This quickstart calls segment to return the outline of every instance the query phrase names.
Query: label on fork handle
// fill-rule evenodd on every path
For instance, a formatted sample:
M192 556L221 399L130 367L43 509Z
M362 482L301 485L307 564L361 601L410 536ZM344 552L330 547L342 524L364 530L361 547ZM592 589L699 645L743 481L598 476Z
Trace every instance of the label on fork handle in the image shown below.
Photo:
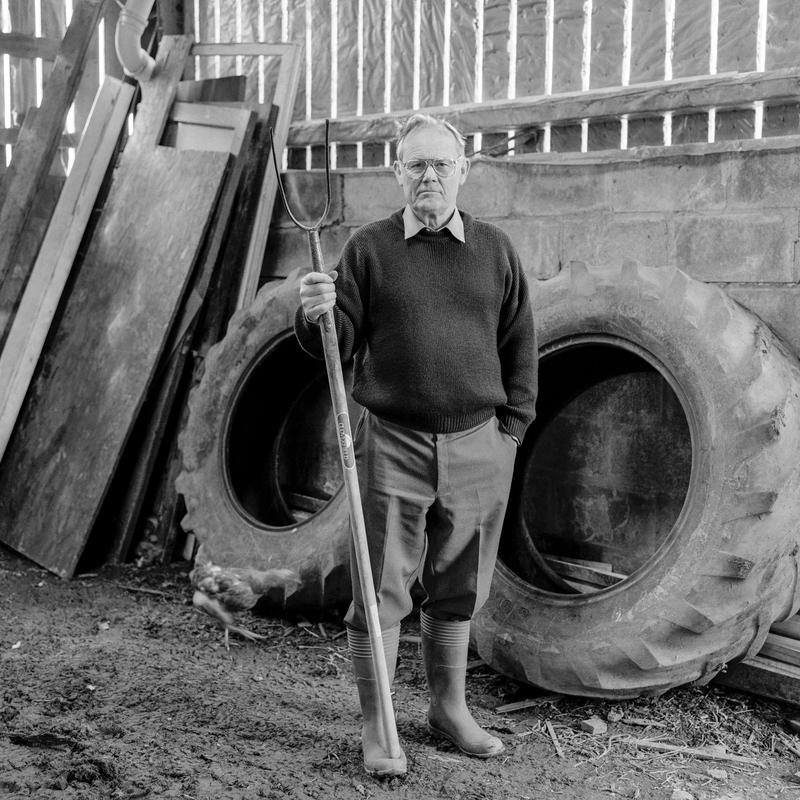
M338 415L337 420L337 430L339 438L339 443L343 466L347 469L353 469L355 466L355 460L353 442L349 419L349 414L343 412Z

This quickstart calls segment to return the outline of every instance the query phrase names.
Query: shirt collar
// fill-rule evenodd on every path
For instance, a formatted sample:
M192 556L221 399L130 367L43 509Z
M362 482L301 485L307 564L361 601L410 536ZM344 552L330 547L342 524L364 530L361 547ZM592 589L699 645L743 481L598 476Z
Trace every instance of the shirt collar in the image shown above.
M423 230L429 230L425 224L416 216L410 206L406 205L403 212L404 232L404 238L408 239L413 237ZM463 244L465 241L464 226L462 217L456 208L448 222L438 230L449 230L452 235Z

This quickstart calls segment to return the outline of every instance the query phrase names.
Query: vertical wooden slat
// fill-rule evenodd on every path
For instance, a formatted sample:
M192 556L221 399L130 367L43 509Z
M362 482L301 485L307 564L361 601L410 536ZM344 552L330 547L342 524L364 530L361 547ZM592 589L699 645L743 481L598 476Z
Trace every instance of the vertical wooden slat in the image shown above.
M633 10L634 0L624 0L623 21L623 42L621 72L621 78L620 82L622 86L626 86L630 84L632 43ZM628 145L628 119L626 115L623 115L620 122L620 149L627 149Z
M673 75L674 27L675 27L675 0L664 0L665 30L664 63L664 80L673 80ZM672 121L673 117L672 112L665 112L663 120L663 141L664 145L668 146L672 144Z
M358 0L357 9L357 38L356 91L356 115L359 116L363 115L364 103L364 0ZM363 167L363 143L359 141L356 145L356 165L359 169Z
M2 186L3 192L0 202L0 229L5 233L0 239L0 285L4 281L14 263L26 220L39 187L49 170L60 141L64 118L78 88L86 53L107 0L82 0L74 12L45 87L44 98L33 121L28 121L22 126L10 167ZM35 253L26 258L27 265L19 265L27 275Z
M483 99L484 29L484 4L483 0L476 0L475 19L475 60L474 79L473 102L480 103ZM482 145L482 136L479 132L474 134L473 141L473 148L475 152L480 152Z
M451 61L452 15L452 0L444 0L443 35L442 64L442 105L447 107L450 103Z
M330 118L335 119L338 115L338 83L339 79L338 70L338 49L339 45L338 28L338 0L330 0L331 21L330 32ZM335 142L330 149L330 165L333 170L337 165L337 150Z
M37 105L35 64L32 60L25 58L11 58L12 78L12 114L20 121L26 116L29 110ZM9 0L9 9L12 32L33 35L35 27L33 0Z
M546 6L545 21L546 32L545 39L545 62L544 85L544 94L548 95L552 94L553 86L553 75L554 67L553 63L554 49L554 0L547 0ZM549 123L545 123L543 130L543 137L542 148L543 152L550 152L551 144L551 127Z
M234 41L238 42L242 42L245 40L243 35L242 0L235 0L234 19L235 17L235 37ZM243 74L243 58L240 56L236 56L235 60L236 68L236 74Z
M581 72L581 87L582 91L588 91L591 83L591 52L592 32L593 0L584 0L583 9L582 49ZM587 119L583 119L581 123L581 152L587 152L588 148L588 132L589 124Z
M34 59L35 82L35 104L37 107L41 103L43 90L43 62L41 58ZM33 0L34 34L37 37L43 37L43 18L42 0Z
M759 0L758 12L756 46L756 71L765 71L766 67L766 43L768 11L768 0ZM754 111L754 130L753 134L754 138L762 138L763 133L764 111L764 103L761 101L756 101Z
M708 70L710 75L717 74L718 51L719 9L719 0L710 0L710 19L709 42L709 61ZM716 108L710 108L708 114L708 130L707 139L708 143L714 143L716 134Z
M212 0L212 22L213 26L212 41L218 43L222 41L222 17L221 0ZM221 57L217 56L213 61L213 73L215 77L220 77L222 73L221 66Z
M385 0L384 9L384 112L389 113L392 107L392 18L393 14L392 5L392 0ZM386 142L384 146L384 166L389 166L391 160L390 143Z
M507 95L508 99L514 99L516 95L517 63L518 23L518 5L517 0L510 0L509 5L508 38L508 88ZM508 130L508 151L509 155L514 155L515 151L515 130Z
M412 109L418 109L420 105L421 60L421 0L414 0L413 9L412 36L412 96L411 101L412 105Z
M314 24L313 15L313 0L304 0L305 20L305 119L311 119L313 107L312 97L313 89L313 64L314 60L313 43L313 36L312 36ZM306 169L311 169L312 163L312 154L311 147L306 147Z
M4 53L0 58L0 64L2 64L2 87L0 87L0 96L2 103L1 110L3 127L10 129L12 125L11 70L11 60L9 55ZM0 32L7 33L12 33L8 0L0 0ZM11 144L4 147L4 157L3 162L6 166L11 162L12 150Z

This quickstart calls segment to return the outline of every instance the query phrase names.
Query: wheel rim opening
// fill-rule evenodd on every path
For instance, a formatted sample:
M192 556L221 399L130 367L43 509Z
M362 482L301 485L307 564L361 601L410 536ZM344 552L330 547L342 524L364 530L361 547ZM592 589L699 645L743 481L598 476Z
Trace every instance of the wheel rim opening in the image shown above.
M265 348L244 376L238 388L226 425L226 441L223 449L224 471L230 496L237 508L253 524L266 529L299 525L324 510L342 489L341 465L327 379L323 362L313 359L300 348L292 333L288 333ZM357 418L359 407L351 402L351 421ZM345 367L345 381L349 390L351 371Z
M588 337L549 346L540 359L540 390L536 418L518 454L506 523L501 543L500 558L507 567L532 586L543 591L579 596L606 591L632 577L654 561L666 542L686 500L691 473L692 455L690 427L680 400L666 376L643 350L622 340L610 342Z

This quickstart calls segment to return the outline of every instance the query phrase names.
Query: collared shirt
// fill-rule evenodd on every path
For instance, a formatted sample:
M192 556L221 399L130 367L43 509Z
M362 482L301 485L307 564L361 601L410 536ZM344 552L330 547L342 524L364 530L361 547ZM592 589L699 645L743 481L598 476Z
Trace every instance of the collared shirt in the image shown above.
M410 206L406 205L403 212L404 234L404 238L408 239L413 237L423 230L432 230L425 225L414 213ZM447 223L437 230L439 231L448 230L458 240L463 243L465 242L464 226L462 217L456 208Z

